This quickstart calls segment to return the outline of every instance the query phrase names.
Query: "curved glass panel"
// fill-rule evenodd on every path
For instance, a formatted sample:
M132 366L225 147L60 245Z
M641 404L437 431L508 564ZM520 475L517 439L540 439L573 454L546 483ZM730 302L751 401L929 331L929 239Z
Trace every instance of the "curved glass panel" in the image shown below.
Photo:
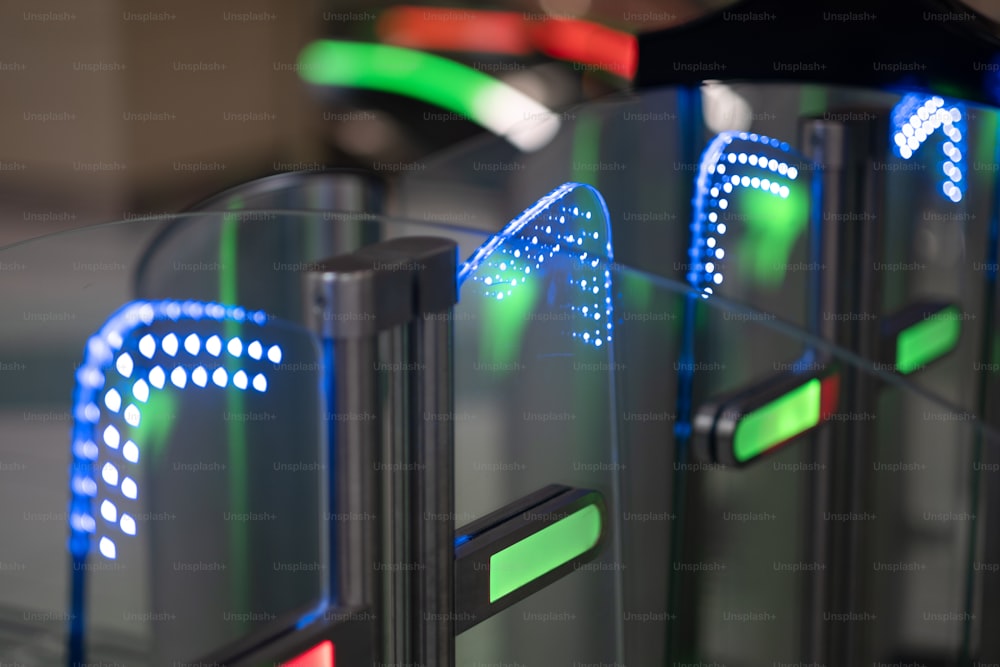
M326 454L322 447L322 398L317 391L323 366L313 336L301 328L269 320L267 313L192 301L138 301L124 306L88 341L74 391L70 517L74 616L91 639L113 632L136 636L135 648L150 642L152 665L193 662L253 635L258 642L292 627L328 596L328 552L324 515ZM121 599L123 572L138 576L144 583Z
M318 608L339 614L329 594L336 555L329 552L328 463L324 439L329 425L320 391L323 369L318 340L295 321L296 311L274 297L295 280L275 281L283 272L293 275L324 255L265 252L240 254L241 264L218 261L220 249L211 239L226 239L227 225L242 225L237 240L259 249L276 222L291 239L305 237L328 223L320 215L266 212L242 217L210 212L114 224L59 235L3 249L2 399L5 434L0 438L4 501L2 563L0 655L26 665L64 664L80 657L80 629L88 662L143 666L187 664L249 648L289 631ZM135 273L146 248L173 225L185 228L177 248L193 248L190 256L167 257L146 275L159 276L163 296L136 300ZM427 234L427 225L395 223L358 215L355 224L375 226L370 236ZM251 302L279 303L273 311L221 305L220 294ZM265 273L253 259L295 263ZM470 253L483 239L467 233L464 247ZM213 262L201 262L207 247Z
M455 313L456 471L456 504L460 526L553 483L599 491L610 509L619 506L622 466L616 429L614 389L615 368L613 289L608 215L604 202L593 188L570 183L560 187L536 203L470 257L458 274L463 286ZM605 547L596 561L458 636L458 664L493 662L563 664L592 661L612 663L623 659L619 633L621 608L619 520L612 509L605 527Z

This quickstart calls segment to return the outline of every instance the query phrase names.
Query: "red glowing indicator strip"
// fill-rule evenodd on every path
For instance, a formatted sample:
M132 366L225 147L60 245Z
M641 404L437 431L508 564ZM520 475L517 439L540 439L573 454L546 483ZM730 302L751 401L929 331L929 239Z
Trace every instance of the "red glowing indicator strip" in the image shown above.
M820 415L820 420L825 421L837 412L840 386L840 378L839 373L834 373L822 379L821 384Z
M377 20L376 31L379 39L386 43L410 48L437 51L487 52L514 55L528 55L534 50L524 26L523 17L518 13L510 12L441 8L400 6L385 10Z
M335 667L334 650L334 646L332 642L328 640L317 645L305 653L301 654L287 662L282 663L280 667Z
M585 64L627 79L633 79L637 70L638 50L636 36L592 22L574 19L550 18L531 20L520 13L483 10L398 6L385 10L377 20L376 31L380 40L386 43L421 50L503 54L524 56L537 51L556 59Z
M564 19L550 19L539 22L534 22L531 27L532 40L541 52L554 58L593 66L626 79L633 79L636 73L638 60L638 46L634 36L592 22Z

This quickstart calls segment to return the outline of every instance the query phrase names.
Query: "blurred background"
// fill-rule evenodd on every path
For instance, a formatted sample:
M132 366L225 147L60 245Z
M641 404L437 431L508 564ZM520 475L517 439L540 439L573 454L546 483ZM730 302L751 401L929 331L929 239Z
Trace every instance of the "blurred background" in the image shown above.
M41 6L27 0L13 0L0 7L0 212L0 245L70 227L182 209L223 188L278 172L345 166L379 169L379 163L409 162L434 154L483 130L480 124L411 97L346 88L327 93L306 85L300 75L299 53L313 40L324 37L406 47L439 54L520 91L549 109L560 110L628 87L636 65L633 33L692 21L732 0L551 0L492 3L490 8L312 0L293 3L263 0L235 3L97 1L83 5L59 0Z

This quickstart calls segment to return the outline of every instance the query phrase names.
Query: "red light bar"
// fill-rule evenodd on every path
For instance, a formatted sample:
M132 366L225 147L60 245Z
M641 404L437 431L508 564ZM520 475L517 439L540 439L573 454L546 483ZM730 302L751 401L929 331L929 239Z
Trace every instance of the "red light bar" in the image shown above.
M534 23L531 28L532 40L541 52L553 58L589 65L627 79L633 79L637 70L638 50L636 38L632 35L615 30L596 23L578 20L562 19L550 19L545 21Z
M416 49L435 51L526 55L538 51L550 57L591 66L627 79L633 79L637 70L638 50L636 36L585 20L548 18L540 20L530 20L520 13L514 12L405 6L396 6L383 12L376 22L376 32L381 42Z
M281 667L335 667L334 654L334 646L332 642L328 640L315 646L305 653L299 655L287 662L282 663Z
M837 412L839 399L840 387L840 377L838 373L834 373L822 379L821 383L820 418L823 421L829 420L830 416Z
M528 55L534 51L520 14L511 12L404 6L398 6L384 11L377 20L376 31L378 38L385 43L422 50L494 53L513 55Z

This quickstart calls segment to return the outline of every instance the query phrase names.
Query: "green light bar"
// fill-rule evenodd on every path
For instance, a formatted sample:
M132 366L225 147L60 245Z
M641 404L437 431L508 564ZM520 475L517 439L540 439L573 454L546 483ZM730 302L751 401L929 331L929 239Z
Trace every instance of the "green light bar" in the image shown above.
M946 353L956 346L961 330L960 315L956 306L949 306L901 331L896 339L896 369L903 374L908 374Z
M733 452L736 459L742 463L759 455L771 448L817 425L821 417L821 380L814 378L748 414L739 421L734 434L733 443Z
M523 151L537 150L549 142L559 129L559 117L536 101L504 82L453 60L411 49L380 44L331 40L318 40L306 46L299 56L300 77L309 84L369 89L411 97L450 110L506 138Z
M601 513L595 505L589 505L522 540L490 556L490 604L584 553L595 546L601 535Z

